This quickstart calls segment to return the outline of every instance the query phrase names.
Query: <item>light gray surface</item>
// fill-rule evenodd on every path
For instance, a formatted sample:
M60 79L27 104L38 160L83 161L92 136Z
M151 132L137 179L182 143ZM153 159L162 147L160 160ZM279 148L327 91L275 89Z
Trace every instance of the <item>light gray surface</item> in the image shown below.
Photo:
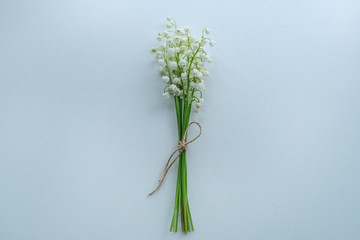
M330 1L326 0L304 1L81 1L19 1L1 0L0 8L0 240L7 240L180 239L313 240L360 240L360 149L360 40L360 2L354 0ZM156 34L164 29L167 15L174 16L180 26L191 26L195 35L205 26L210 28L217 46L210 50L213 60L204 96L206 100L202 111L191 118L203 124L203 135L189 148L189 198L196 231L187 236L168 232L174 203L176 168L171 169L161 189L150 198L145 195L154 188L167 158L176 146L176 125L173 101L160 98L163 85L150 49L157 46Z

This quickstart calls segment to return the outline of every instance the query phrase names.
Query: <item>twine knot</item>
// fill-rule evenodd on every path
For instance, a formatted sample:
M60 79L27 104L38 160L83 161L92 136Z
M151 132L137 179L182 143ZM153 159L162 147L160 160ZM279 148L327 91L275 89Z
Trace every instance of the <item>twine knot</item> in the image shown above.
M151 195L159 189L167 173L176 160L181 156L181 154L187 150L189 144L196 140L198 138L199 138L202 132L202 128L200 124L198 122L194 121L190 123L186 127L182 140L178 140L177 147L177 148L171 155L168 160L162 173L162 175L160 179L159 178L159 182L158 186L148 195ZM194 124L198 125L199 129L200 130L198 135L196 137L189 141L186 141L188 131L189 127L193 124ZM170 162L177 151L178 153L171 163Z
M178 140L178 145L177 145L180 152L186 151L188 146L188 143L187 143L183 141Z

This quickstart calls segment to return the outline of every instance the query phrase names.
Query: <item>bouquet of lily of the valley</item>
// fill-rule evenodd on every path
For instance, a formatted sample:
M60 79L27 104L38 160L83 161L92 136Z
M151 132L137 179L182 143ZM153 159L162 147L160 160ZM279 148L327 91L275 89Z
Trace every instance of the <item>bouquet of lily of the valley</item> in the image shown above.
M197 39L192 36L189 27L179 29L174 18L168 17L166 26L169 30L158 33L157 39L163 44L158 48L154 48L155 57L160 65L160 71L163 80L166 84L163 93L163 97L168 98L173 95L177 117L178 137L178 146L169 159L162 173L158 186L150 195L154 193L159 188L165 177L168 171L177 159L179 159L178 171L174 210L170 228L170 232L176 232L178 228L178 219L181 218L182 231L186 233L194 230L188 199L187 190L187 177L186 152L188 145L200 136L201 132L201 125L197 122L193 122L189 123L191 110L194 104L194 111L198 113L203 103L204 77L209 75L204 64L212 62L203 47L207 45L214 46L215 42L208 38L209 33L209 29L205 28L202 31L201 39ZM187 134L191 124L196 124L200 129L199 135L191 140L187 140Z

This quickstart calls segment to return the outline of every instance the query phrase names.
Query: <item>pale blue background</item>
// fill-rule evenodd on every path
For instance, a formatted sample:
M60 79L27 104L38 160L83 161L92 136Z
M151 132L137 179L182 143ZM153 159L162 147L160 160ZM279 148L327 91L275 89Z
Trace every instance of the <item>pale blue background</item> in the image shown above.
M163 239L292 240L360 240L360 2L356 0L256 1L112 1L34 0L30 1L0 0L0 240L103 240L136 239L159 240ZM152 198L145 195L155 187L166 159L176 146L176 126L173 102L161 99L163 85L150 49L157 46L156 34L163 30L167 15L175 16L180 26L191 26L195 35L204 26L209 27L218 45L209 51L213 57L205 95L206 102L200 114L192 116L203 124L203 136L189 148L189 198L196 230L189 235L168 233L174 200L176 169L170 171L162 188Z

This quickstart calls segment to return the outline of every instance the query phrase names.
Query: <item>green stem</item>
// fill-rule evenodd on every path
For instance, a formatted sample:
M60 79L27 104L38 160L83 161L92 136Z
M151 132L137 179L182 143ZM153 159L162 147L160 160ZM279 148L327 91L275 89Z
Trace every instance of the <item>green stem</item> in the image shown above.
M182 106L183 104L183 100L178 97L174 97L175 102L175 106L176 110L177 118L178 131L179 139L181 139L182 130L182 126L183 110Z

